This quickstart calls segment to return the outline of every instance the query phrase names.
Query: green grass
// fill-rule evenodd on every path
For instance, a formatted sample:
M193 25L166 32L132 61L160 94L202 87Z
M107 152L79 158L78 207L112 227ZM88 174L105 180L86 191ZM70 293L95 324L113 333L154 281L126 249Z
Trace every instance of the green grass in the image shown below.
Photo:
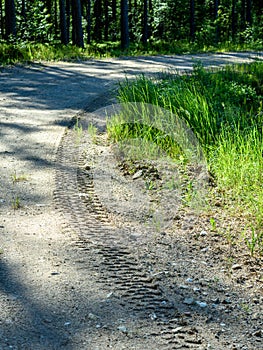
M165 109L167 113L157 113L150 117L141 106L138 115L126 111L111 120L108 126L109 135L113 140L118 141L129 138L145 138L157 144L171 156L178 159L183 155L190 144L178 142L178 135L173 134L173 130L177 130L180 121L189 127L194 134L197 141L191 136L191 146L201 145L207 160L207 164L216 184L217 190L224 199L225 206L233 214L245 217L247 225L243 234L243 240L252 255L263 253L263 157L262 131L263 127L263 62L256 62L252 64L236 65L217 70L207 71L199 64L195 65L193 74L180 76L175 74L166 74L160 79L150 79L142 76L133 81L127 81L120 83L118 96L121 103L135 102L145 104L156 105ZM190 160L187 154L186 159Z
M4 41L0 42L0 64L4 65L37 61L58 61L64 60L68 61L77 60L87 60L91 58L117 57L124 56L152 55L165 54L184 54L191 53L214 52L236 51L263 50L263 43L261 42L240 45L229 42L220 44L216 46L209 46L190 42L186 40L168 42L160 41L150 41L147 46L140 44L131 44L129 49L121 51L120 42L91 43L90 45L86 45L85 49L79 48L72 45L67 45L43 43L26 42L8 43Z

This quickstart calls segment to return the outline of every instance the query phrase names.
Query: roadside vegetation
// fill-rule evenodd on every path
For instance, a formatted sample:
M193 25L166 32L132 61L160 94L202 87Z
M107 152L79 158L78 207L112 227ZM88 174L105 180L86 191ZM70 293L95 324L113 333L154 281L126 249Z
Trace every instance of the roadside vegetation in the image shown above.
M156 80L142 76L133 81L127 81L120 83L118 95L120 103L135 102L157 105L170 111L171 115L184 121L194 133L205 154L210 175L210 185L206 211L210 209L210 229L225 236L230 245L245 244L250 254L259 256L263 254L263 148L262 139L263 117L263 62L256 62L252 64L235 65L220 69L207 71L198 62L195 66L192 74L180 75L176 74L165 74ZM145 138L154 142L161 140L160 146L175 159L182 159L182 154L170 135L165 135L156 128L149 124L149 119L134 126L128 124L119 117L108 126L110 137L116 141L131 137ZM225 213L228 221L234 220L235 226L230 229L222 230L213 216L214 212L218 210ZM159 125L156 119L153 125ZM169 123L173 123L172 118Z
M214 52L241 51L253 51L262 50L263 46L261 42L253 42L236 44L228 42L217 45L206 45L198 43L194 43L185 41L175 41L172 43L161 41L155 41L146 46L139 44L131 44L128 49L121 49L121 42L109 42L88 44L84 49L73 45L69 45L41 43L24 42L12 43L0 42L0 65L7 65L21 63L27 63L41 61L71 61L88 60L94 58L103 58L127 56L153 55L168 54L188 54Z

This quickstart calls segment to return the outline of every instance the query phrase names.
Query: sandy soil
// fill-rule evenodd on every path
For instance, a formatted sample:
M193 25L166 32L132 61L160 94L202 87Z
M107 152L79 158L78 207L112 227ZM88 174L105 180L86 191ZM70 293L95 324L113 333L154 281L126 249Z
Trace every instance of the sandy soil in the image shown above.
M95 60L79 63L38 63L28 66L5 67L0 69L0 154L1 158L0 179L0 349L111 349L174 348L164 344L154 347L152 337L135 336L134 325L132 335L128 334L122 320L122 312L117 313L116 319L109 321L114 312L114 307L107 304L111 290L106 284L98 284L98 271L90 269L90 261L76 245L78 238L76 231L70 228L66 217L62 218L53 199L53 194L56 188L55 177L57 169L57 149L72 117L83 114L82 109L94 109L108 103L106 97L117 81L126 77L130 78L142 73L155 74L165 70L192 70L193 59L200 60L207 66L214 66L237 62L247 62L258 58L262 59L262 54L231 53L227 54L190 56L165 56L115 59L101 61ZM218 317L219 328L210 334L211 344L205 340L194 348L203 349L212 348L214 333L228 334L224 344L224 336L218 336L217 349L260 349L262 344L262 324L260 318L262 303L262 297L257 283L251 287L247 287L249 292L239 304L245 309L249 300L249 323L247 317L240 321L243 325L238 331L237 322L224 326L223 318ZM154 273L167 271L168 267L164 266L173 254L178 255L175 263L178 270L188 268L191 272L186 276L182 275L179 285L183 286L183 279L192 278L193 268L188 265L190 256L184 261L184 254L172 249L161 248L166 240L157 238L155 244L148 242L144 249L150 250L147 258L143 259L140 252L136 253L139 260L150 266L156 263ZM196 274L202 271L202 257L198 256L196 262ZM184 218L186 230L195 218L186 214ZM242 289L233 297L232 291L222 297L238 300ZM220 276L225 276L220 266L215 272L216 262L211 269ZM177 243L186 248L185 238L181 237ZM191 304L189 300L183 303L187 295L183 294L181 304L186 305ZM243 334L241 340L229 335L236 330L237 338ZM161 282L164 286L173 280L167 278ZM198 320L197 325L201 330L203 321ZM232 283L230 278L227 283L230 289ZM208 281L203 291L207 294ZM208 298L216 300L217 294ZM201 280L207 280L206 276L202 276ZM103 328L103 320L108 327Z

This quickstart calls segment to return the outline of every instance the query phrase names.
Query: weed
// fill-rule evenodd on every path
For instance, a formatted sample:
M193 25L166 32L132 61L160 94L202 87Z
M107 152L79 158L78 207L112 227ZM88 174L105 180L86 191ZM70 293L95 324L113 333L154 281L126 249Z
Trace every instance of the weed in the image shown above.
M12 207L14 210L18 210L18 209L22 208L22 205L19 197L17 196L13 199L12 203Z
M243 234L245 243L250 252L251 256L254 256L256 250L258 250L260 255L261 254L263 253L263 231L257 231L253 225L251 225L250 230L250 238L247 238L247 236L244 232Z
M217 224L215 219L214 218L210 218L210 222L212 231L216 231L217 227Z
M249 313L250 312L250 308L249 304L245 303L241 303L240 306L240 307L245 313Z
M83 130L82 125L77 117L76 122L73 129L75 131L76 135L76 143L79 144L81 140L83 134Z
M98 130L93 124L89 124L88 129L88 133L91 137L93 143L96 143L97 141L97 134Z
M152 191L150 190L155 190L156 188L155 182L152 180L148 180L146 181L145 182L145 186L146 190Z
M18 175L17 174L15 170L14 172L11 176L13 183L21 182L26 181L28 181L28 176L24 174Z

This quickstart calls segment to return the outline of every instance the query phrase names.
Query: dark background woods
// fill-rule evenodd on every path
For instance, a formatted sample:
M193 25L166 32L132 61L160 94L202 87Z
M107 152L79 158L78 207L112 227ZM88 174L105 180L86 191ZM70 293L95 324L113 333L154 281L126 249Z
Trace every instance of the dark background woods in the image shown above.
M111 42L121 43L123 49L128 48L131 43L146 45L155 41L168 42L182 40L209 45L213 45L223 42L231 42L240 43L258 41L263 42L263 5L262 0L118 0L0 0L0 41L5 42L29 42L73 44L79 47L84 47L88 44L94 43Z

